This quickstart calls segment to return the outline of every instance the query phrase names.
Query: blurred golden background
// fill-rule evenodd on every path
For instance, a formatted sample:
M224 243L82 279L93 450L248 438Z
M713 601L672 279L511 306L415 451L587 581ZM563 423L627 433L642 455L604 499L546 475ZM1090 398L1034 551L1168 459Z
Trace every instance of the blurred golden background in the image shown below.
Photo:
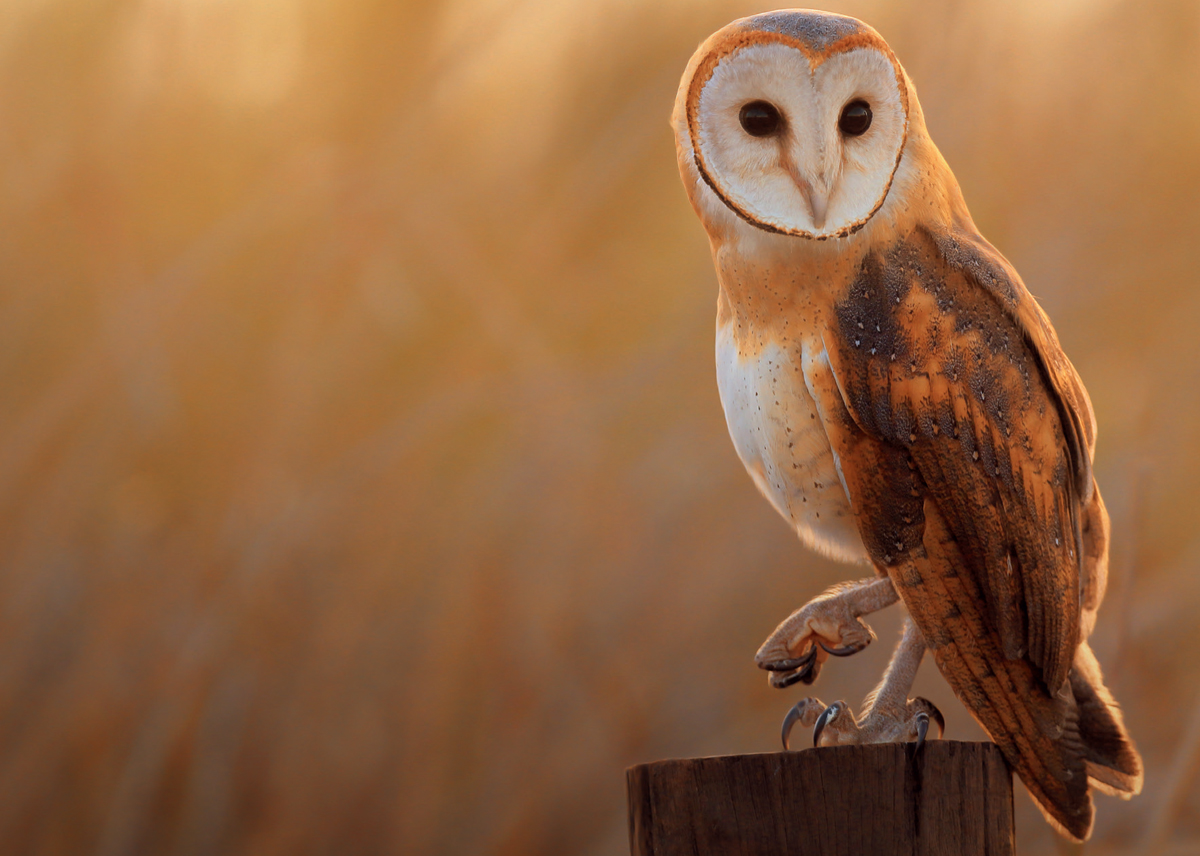
M668 118L678 79L695 45L730 19L770 8L740 0L3 0L0 28L0 851L35 854L625 854L624 766L661 757L774 750L781 716L803 690L772 691L751 656L779 619L830 583L858 574L806 553L744 475L725 432L712 366L715 283L705 239L679 185ZM1146 794L1127 804L1101 795L1092 853L1200 853L1200 529L1196 528L1200 433L1200 7L1195 2L864 0L829 7L867 20L887 38L917 84L931 133L957 174L979 227L1015 264L1050 315L1092 394L1099 421L1098 476L1114 519L1113 573L1095 644L1147 762ZM883 669L900 616L881 615L872 649L823 671L816 693L857 703ZM952 738L980 736L927 660L917 689L943 706ZM1020 853L1061 850L1025 796L1018 796Z

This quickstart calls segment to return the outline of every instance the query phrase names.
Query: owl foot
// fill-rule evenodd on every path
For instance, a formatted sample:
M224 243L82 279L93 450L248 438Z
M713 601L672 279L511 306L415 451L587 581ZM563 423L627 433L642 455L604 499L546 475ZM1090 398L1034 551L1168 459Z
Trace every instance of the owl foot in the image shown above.
M851 709L844 701L838 701L827 707L816 698L803 699L790 709L784 720L781 734L785 751L790 748L790 732L796 724L813 727L813 743L814 747L893 742L916 742L918 750L926 740L931 722L937 725L937 740L944 734L944 717L934 704L926 699L918 697L909 700L901 711L880 711L872 708L859 719L855 718Z
M862 650L874 639L874 633L859 617L894 603L897 597L890 580L873 578L832 588L790 615L762 645L755 657L758 666L770 672L770 682L773 687L784 688L799 682L810 684L816 679L822 665L829 656L849 656Z
M937 725L937 740L944 734L944 717L936 706L926 699L919 697L909 700L898 716L894 712L871 709L859 719L855 719L848 705L840 701L833 704L819 716L814 726L814 746L897 742L917 742L918 749L925 742L931 720Z
M925 742L931 721L937 724L939 739L944 732L944 718L935 705L924 698L907 699L926 647L923 636L909 618L905 623L903 633L880 683L864 702L867 710L858 720L844 701L839 701L827 707L816 698L806 698L796 703L784 719L781 736L785 750L789 747L790 732L797 723L813 727L814 746L915 741L919 747Z

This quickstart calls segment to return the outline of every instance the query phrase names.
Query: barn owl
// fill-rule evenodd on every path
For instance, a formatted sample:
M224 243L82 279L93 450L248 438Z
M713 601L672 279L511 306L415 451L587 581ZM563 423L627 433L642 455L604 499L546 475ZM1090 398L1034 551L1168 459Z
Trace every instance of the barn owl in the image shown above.
M814 11L785 10L734 21L700 45L683 75L673 114L679 169L692 205L708 234L719 283L716 347L718 386L733 444L756 486L810 547L833 558L872 565L874 576L829 590L790 615L765 642L755 658L776 687L812 682L829 657L853 655L874 638L862 617L900 600L908 613L904 634L880 683L857 716L845 702L800 701L785 717L784 740L795 723L813 727L816 745L923 739L941 715L928 700L906 698L926 647L958 698L992 737L1052 825L1073 839L1085 840L1093 824L1091 788L1126 797L1141 791L1142 764L1087 641L1106 585L1109 521L1092 473L1095 425L1089 398L1047 318L1008 261L979 234L953 175L929 136L913 84L880 34L856 19Z

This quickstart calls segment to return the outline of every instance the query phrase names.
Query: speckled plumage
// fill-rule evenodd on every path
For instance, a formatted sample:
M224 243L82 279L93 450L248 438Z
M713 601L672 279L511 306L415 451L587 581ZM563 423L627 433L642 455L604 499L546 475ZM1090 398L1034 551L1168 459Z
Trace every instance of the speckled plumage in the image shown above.
M1096 429L1088 396L1049 322L1009 263L977 232L949 168L929 138L914 87L880 36L860 21L795 9L736 21L701 44L683 77L674 118L683 184L710 237L718 279L718 379L734 446L758 486L810 546L842 559L867 561L891 581L957 696L992 736L1053 824L1074 838L1086 838L1093 822L1089 783L1124 796L1141 790L1142 766L1086 642L1104 591L1109 522L1091 471ZM771 63L761 86L805 106L804 117L836 116L843 102L810 107L803 101L899 87L898 95L879 107L880 137L838 140L821 129L787 126L778 138L779 164L760 140L737 150L736 98L704 90L720 72L725 90L753 95L758 60ZM781 78L780 44L794 49L795 97ZM834 222L822 223L813 195L829 206ZM793 201L786 181L802 187Z

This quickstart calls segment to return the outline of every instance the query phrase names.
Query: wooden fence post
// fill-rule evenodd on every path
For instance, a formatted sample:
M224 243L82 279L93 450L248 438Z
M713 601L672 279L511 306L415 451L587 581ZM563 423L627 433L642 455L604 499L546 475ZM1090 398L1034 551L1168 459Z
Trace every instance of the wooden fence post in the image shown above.
M627 769L630 849L632 856L894 856L1003 856L1014 854L1012 776L995 744L933 740L916 752L914 744L883 744L823 748L792 752L671 760L639 765Z

